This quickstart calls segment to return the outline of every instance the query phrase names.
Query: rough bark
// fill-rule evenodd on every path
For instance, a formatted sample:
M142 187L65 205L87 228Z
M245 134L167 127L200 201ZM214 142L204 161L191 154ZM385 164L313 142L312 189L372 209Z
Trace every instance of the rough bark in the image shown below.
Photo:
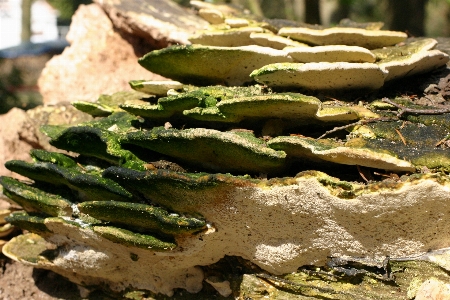
M390 16L390 29L393 30L406 31L409 35L414 36L423 36L424 34L425 6L428 0L399 0L397 1L388 1L388 8Z
M319 1L315 0L305 0L305 22L309 24L321 24L320 13L320 5Z

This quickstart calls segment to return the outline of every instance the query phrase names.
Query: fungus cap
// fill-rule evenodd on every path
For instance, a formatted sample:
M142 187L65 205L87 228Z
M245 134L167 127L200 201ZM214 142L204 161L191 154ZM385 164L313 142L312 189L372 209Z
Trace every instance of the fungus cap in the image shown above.
M239 28L234 28L223 30L209 30L201 32L195 35L190 37L189 40L192 44L197 44L213 46L232 47L244 46L249 45L253 45L254 43L250 37L251 33L258 32L265 32L261 27L241 27Z
M237 85L241 85L252 80L249 76L253 70L272 63L281 62L291 62L294 60L284 51L271 48L252 45L253 46L231 47L221 47L198 45L191 45L187 46L174 46L160 50L156 50L149 53L139 59L139 63L145 68L153 72L172 79L185 83L189 83L201 85L216 84L220 84L232 86Z
M335 45L326 45L328 46L304 47L288 47L284 49L289 55L293 57L296 61L305 63L314 62L367 62L371 63L375 62L375 55L369 50L365 48L357 46Z
M318 63L279 63L268 65L254 71L250 75L258 82L263 83L271 87L282 87L301 88L311 90L326 90L367 89L374 90L382 87L384 83L384 79L386 75L385 71L375 64L369 63L359 63L337 62L334 63L324 62Z
M295 41L291 39L270 33L264 33L254 32L250 34L250 38L256 43L261 46L270 47L272 48L281 50L285 48L290 46L295 47L309 47L309 45Z
M288 156L293 157L310 157L314 159L320 159L331 162L348 165L357 165L400 172L410 172L415 171L415 166L409 162L398 158L390 154L374 151L369 149L346 147L342 145L334 144L327 141L317 140L293 136L291 137L278 137L273 139L268 142L268 146L274 149L285 151Z
M386 46L390 46L402 42L407 38L407 34L403 32L380 30L368 30L359 28L337 27L322 29L313 29L302 27L284 27L279 30L278 34L282 36L286 36L299 41L314 45L340 45L359 46L370 49L380 48Z
M429 51L423 51L409 55L393 57L390 59L383 60L378 63L379 67L384 69L388 72L387 76L385 80L388 81L416 74L425 73L438 68L446 65L449 60L449 56L445 53L438 50L431 50Z
M141 92L155 95L160 96L166 96L168 91L172 89L177 90L181 89L184 85L177 81L168 80L164 81L157 81L137 80L133 80L129 82L132 89Z
M224 23L228 25L232 28L237 28L246 27L250 25L250 23L247 19L239 18L226 18L224 21Z
M223 13L219 10L210 8L202 8L200 9L199 10L199 16L211 24L218 24L223 23L225 18L224 17Z

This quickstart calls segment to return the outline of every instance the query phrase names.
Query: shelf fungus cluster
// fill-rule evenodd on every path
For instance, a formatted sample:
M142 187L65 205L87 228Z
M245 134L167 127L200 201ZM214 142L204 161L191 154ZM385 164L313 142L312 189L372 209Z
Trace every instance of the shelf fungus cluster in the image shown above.
M195 294L210 285L223 296L236 295L236 273L217 272L221 260L237 257L259 272L258 278L286 283L302 266L325 266L329 257L378 261L434 256L426 252L450 247L450 149L450 116L448 107L420 106L406 97L368 99L363 92L357 101L343 101L318 95L333 90L377 90L388 81L433 70L446 64L449 56L433 48L437 41L426 39L408 42L404 33L374 29L341 27L326 29L278 28L268 23L228 19L212 8L203 8L200 13L219 27L192 38L192 45L180 45L150 52L139 60L141 66L171 79L157 83L138 79L129 83L134 90L101 96L96 102L75 102L75 107L94 116L95 120L73 126L45 126L41 130L49 136L52 145L71 155L34 149L31 153L34 162L8 161L5 167L31 180L21 181L7 177L0 178L4 194L24 209L7 217L8 222L29 232L10 241L2 250L7 256L36 267L50 269L81 285L106 287L115 292L142 290L171 296L181 289ZM314 287L300 276L296 282L302 293L312 293L322 298L334 292L332 288ZM356 288L344 282L346 292L336 290L335 298L359 293ZM367 288L366 293L378 294L380 290ZM248 282L248 272L239 282Z

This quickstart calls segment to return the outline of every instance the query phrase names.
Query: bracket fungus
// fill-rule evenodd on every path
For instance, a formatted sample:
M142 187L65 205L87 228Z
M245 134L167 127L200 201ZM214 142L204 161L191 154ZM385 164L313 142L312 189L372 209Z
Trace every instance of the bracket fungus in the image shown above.
M406 97L384 98L383 85L416 72L423 73L445 66L449 56L433 48L435 40L406 41L405 33L357 28L332 28L328 29L286 28L270 33L267 26L250 20L234 31L251 32L249 40L275 42L271 36L283 37L274 44L239 46L180 45L152 51L139 60L141 66L172 80L159 82L132 80L129 85L136 90L101 96L95 103L78 101L75 107L98 118L91 121L68 127L46 125L42 130L50 137L50 144L71 154L34 150L30 153L35 162L9 161L5 167L31 179L26 182L3 176L0 181L5 195L24 209L7 217L6 221L30 232L14 238L3 247L3 254L34 267L50 269L81 285L103 287L122 296L129 291L143 291L151 296L203 292L208 286L223 296L250 297L255 289L262 288L273 299L286 299L286 295L344 299L364 299L381 295L383 299L405 299L412 272L405 272L406 261L421 260L407 265L441 278L449 275L428 261L450 270L436 255L450 255L444 249L450 247L450 202L449 105L425 107ZM193 0L202 10L200 14L213 23L223 22L229 25L233 10L221 13L220 7ZM300 40L310 46L279 48L287 39ZM355 96L327 96L350 89L365 90ZM393 286L401 286L400 298L393 297ZM203 33L190 41L203 42L207 35ZM230 272L230 262L241 265ZM397 266L396 277L392 276L391 266ZM342 45L315 47L326 43Z
M328 45L341 45L358 46L371 49L381 48L387 46L392 46L404 41L407 37L406 33L393 31L379 30L371 30L359 28L338 27L322 29L314 29L298 27L286 27L279 30L278 34L282 36L287 36L295 40L306 43L319 46Z
M331 62L321 62L317 63L280 63L270 64L252 72L250 76L259 82L267 85L271 87L294 88L302 88L312 90L328 90L363 89L373 90L381 88L383 86L386 74L377 64L365 63Z

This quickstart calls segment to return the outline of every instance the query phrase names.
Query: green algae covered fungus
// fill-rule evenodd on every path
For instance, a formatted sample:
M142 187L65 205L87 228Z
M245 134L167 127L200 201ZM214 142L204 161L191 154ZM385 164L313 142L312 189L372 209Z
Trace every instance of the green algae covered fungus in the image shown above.
M190 41L205 44L179 45L150 52L138 61L143 67L171 79L162 81L131 80L130 85L135 91L122 91L112 95L103 95L95 102L77 101L73 106L97 118L71 127L46 125L41 129L50 139L50 144L67 154L38 150L31 151L32 162L14 160L6 163L8 169L30 179L0 178L4 195L24 209L7 217L8 223L31 232L10 241L3 250L7 256L31 265L51 269L84 286L101 286L120 293L141 291L172 296L175 290L199 293L206 283L223 296L251 295L259 288L276 298L301 294L317 298L365 299L360 289L375 290L375 286L392 297L393 286L401 286L402 294L399 299L406 299L403 287L413 280L400 265L394 278L387 257L399 261L415 257L432 260L434 250L450 247L449 224L450 156L449 152L450 112L447 98L439 105L425 106L413 98L393 98L384 86L389 82L395 92L395 81L413 73L424 73L443 67L448 61L448 55L434 49L435 40L405 41L405 33L358 28L309 29L305 28L276 28L254 20L229 20L226 14L202 11L203 15L225 22L223 28L202 32ZM222 267L235 258L240 266ZM331 287L324 288L321 283L333 277ZM21 247L31 241L34 247Z

